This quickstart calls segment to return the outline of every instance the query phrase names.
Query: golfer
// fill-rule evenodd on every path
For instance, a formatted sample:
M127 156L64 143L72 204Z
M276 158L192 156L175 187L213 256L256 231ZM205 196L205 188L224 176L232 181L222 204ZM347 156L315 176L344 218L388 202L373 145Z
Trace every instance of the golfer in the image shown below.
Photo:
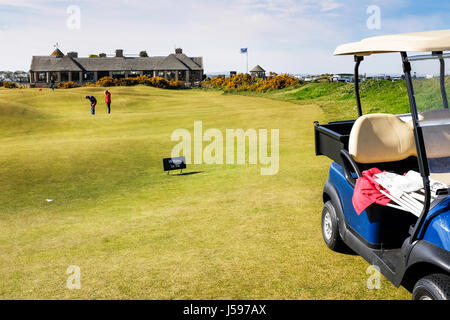
M55 88L55 81L52 75L51 79L50 84L51 82L51 88L53 92Z
M90 100L91 104L91 114L94 115L95 115L95 107L97 103L97 101L95 97L93 96L86 96L85 98Z
M111 112L111 94L107 89L105 92L105 100L107 108L108 114L112 113Z

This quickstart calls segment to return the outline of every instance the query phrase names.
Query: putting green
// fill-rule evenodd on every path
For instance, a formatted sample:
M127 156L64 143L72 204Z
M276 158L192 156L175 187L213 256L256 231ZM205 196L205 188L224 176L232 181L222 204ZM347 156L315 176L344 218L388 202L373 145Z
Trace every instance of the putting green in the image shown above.
M314 157L313 121L327 118L316 104L297 104L263 98L221 94L217 91L171 91L144 87L112 88L112 114L107 116L101 88L83 88L68 90L0 89L0 299L331 299L410 299L407 290L395 288L383 278L380 290L367 290L368 265L361 257L334 253L327 249L321 238L320 221L322 188L328 172L329 159ZM162 172L162 158L169 156L174 143L170 139L171 133L178 128L192 130L195 120L202 120L204 129L280 129L280 167L277 176L261 176L258 165L190 165L187 172L201 172L193 175L168 176ZM81 290L66 289L67 268L73 264L81 269ZM89 94L100 100L95 118L90 115L89 104L83 97Z

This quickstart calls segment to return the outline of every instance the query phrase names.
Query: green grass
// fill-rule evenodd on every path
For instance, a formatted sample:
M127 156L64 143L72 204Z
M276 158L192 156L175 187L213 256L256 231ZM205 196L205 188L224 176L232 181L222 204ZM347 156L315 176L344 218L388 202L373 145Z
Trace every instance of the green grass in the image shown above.
M240 95L245 95L265 97L278 100L291 102L302 105L308 105L313 104L319 106L325 114L326 120L333 121L355 119L358 115L355 98L354 88L354 84L350 83L309 83L298 87L260 93L255 93L241 92ZM360 83L360 91L363 113L381 113L386 112L399 114L404 113L408 113L410 109L406 86L404 82L395 82L380 80L369 80ZM430 85L427 82L425 93Z
M307 99L299 99L308 87L267 95L274 99L223 94L217 91L170 91L144 87L112 88L112 115L106 115L101 88L83 88L57 91L31 89L13 90L0 89L0 247L0 299L340 299L410 299L405 289L396 289L383 278L381 290L369 291L366 286L368 264L358 256L337 254L327 249L323 242L320 229L323 184L327 177L329 159L314 157L313 120L328 121L341 112L352 96L345 86L329 87L330 93L328 99L310 90ZM259 166L217 165L191 165L188 171L201 171L196 175L168 176L162 172L162 158L169 156L174 143L169 138L176 128L192 129L195 120L202 120L204 129L211 128L280 128L280 172L274 176L260 176ZM81 290L67 290L66 285L66 270L71 264L81 267ZM96 117L91 117L84 95L93 94L99 98Z
M313 103L321 108L329 121L355 119L358 114L355 99L354 84L350 83L309 83L304 85L295 87L261 93L255 92L242 92L236 93L242 95L263 97L305 105ZM402 81L394 82L382 80L369 80L360 83L360 91L363 113L382 113L386 112L396 114L409 113L410 109L408 95L405 83ZM420 112L432 109L439 109L443 107L439 78L435 78L429 79L419 79L413 80L414 89L417 108ZM448 94L450 91L450 77L446 77L446 88Z

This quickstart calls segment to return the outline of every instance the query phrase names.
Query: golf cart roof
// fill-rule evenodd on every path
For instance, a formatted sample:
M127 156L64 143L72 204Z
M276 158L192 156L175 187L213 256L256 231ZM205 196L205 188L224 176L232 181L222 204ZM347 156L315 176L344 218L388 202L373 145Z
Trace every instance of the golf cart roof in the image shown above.
M410 33L372 37L361 40L363 41L350 43L338 46L333 55L345 55L368 56L372 54L402 52L416 52L439 51L445 51L450 50L450 30L443 30L439 31L435 31L415 33Z

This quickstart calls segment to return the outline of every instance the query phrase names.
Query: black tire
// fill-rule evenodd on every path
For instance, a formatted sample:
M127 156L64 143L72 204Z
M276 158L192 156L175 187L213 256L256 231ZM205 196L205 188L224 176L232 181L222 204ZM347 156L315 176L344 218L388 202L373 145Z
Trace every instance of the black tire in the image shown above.
M419 280L415 285L413 291L412 300L450 300L450 276L443 274L431 274Z
M346 252L348 248L342 240L339 231L339 226L336 211L331 201L327 201L324 205L322 213L322 232L323 238L327 246L332 250L338 252Z

